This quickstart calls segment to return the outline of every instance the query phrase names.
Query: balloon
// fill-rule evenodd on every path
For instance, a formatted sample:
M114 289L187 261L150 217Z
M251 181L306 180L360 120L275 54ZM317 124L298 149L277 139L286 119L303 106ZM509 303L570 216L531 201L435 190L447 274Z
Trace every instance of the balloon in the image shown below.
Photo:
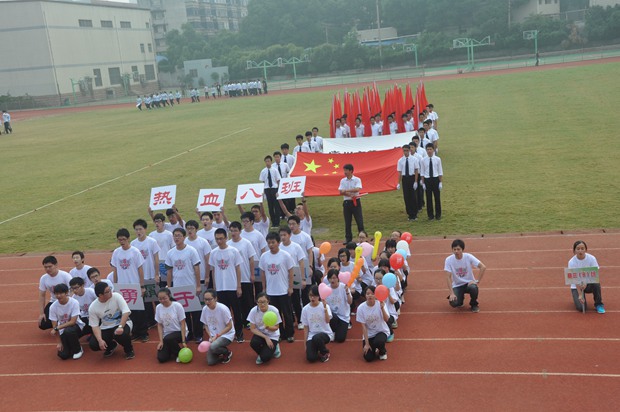
M412 234L408 232L404 232L401 236L401 240L403 240L410 244L413 238Z
M376 287L375 292L375 298L382 302L386 300L389 294L389 292L388 288L384 285L380 285Z
M376 231L374 235L375 242L372 254L372 258L374 261L377 257L380 245L380 241L382 236L382 234L380 231Z
M396 284L397 280L396 276L392 273L389 273L385 275L382 280L382 284L388 288L393 288Z
M366 242L364 242L359 245L363 248L362 255L363 257L367 257L371 255L373 250L373 246Z
M409 251L409 246L407 242L403 240L401 240L397 243L396 248L398 250L402 250Z
M321 299L325 299L331 295L332 293L332 288L324 283L320 283L322 284L319 284L319 294L321 298Z
M179 351L178 355L179 361L182 363L190 363L193 357L193 352L188 348L183 348Z
M263 322L265 326L270 327L274 326L277 322L277 316L274 312L270 311L268 311L264 313L263 318Z
M198 347L198 351L202 353L206 353L209 349L211 344L208 340L205 340L201 342Z
M399 269L403 266L404 262L404 259L402 255L398 253L394 253L390 258L390 264L393 269Z
M395 252L403 256L403 257L406 261L407 256L407 252L404 250L400 249Z
M344 284L348 284L349 281L351 277L351 273L349 272L341 272L338 276L339 280Z
M331 248L331 244L328 242L323 242L320 246L319 248L319 252L324 255L328 254L330 252Z
M355 263L354 268L351 274L351 277L347 285L350 287L358 276L359 276L360 271L363 266L365 261L364 258L360 257Z
M361 257L363 252L363 248L361 246L357 246L355 250L355 261L356 261Z

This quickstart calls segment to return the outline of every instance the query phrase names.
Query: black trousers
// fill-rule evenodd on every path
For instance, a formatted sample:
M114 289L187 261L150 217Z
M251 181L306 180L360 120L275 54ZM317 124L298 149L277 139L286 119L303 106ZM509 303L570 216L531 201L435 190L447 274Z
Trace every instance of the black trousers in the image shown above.
M271 227L278 227L280 224L280 217L282 212L280 208L279 203L276 198L278 189L276 188L265 188L264 192L267 199L268 207L268 211L270 216L271 222Z
M425 178L426 194L426 201L427 213L429 218L441 218L441 202L439 186L439 178L436 177L432 178ZM433 197L434 199L434 205L435 207L433 212Z
M241 306L241 299L237 296L236 291L217 291L217 297L219 302L227 306L233 313L233 318L236 335L236 337L243 337L243 320Z
M273 349L269 348L264 338L254 335L251 340L250 343L251 348L255 351L258 356L260 356L261 360L265 363L269 361L273 358L275 352L276 346L279 343L275 340L270 340L273 344Z
M279 311L281 315L283 322L280 323L280 333L281 339L286 339L294 336L294 326L293 328L294 321L293 317L291 301L291 297L287 294L283 295L269 296L271 304L276 307Z
M418 187L416 191L415 190L416 200L416 204L419 212L423 208L425 204L424 197L424 191L421 184L421 177L419 174L418 178L417 183L418 181Z
M157 358L160 363L166 362L172 359L176 359L180 350L179 344L180 345L182 341L182 333L179 331L168 334L164 336L163 341L163 345L162 349L157 351Z
M588 284L584 290L584 305L587 310L587 302L585 302L585 293L589 293L593 294L594 301L595 307L603 304L600 284ZM571 289L572 294L574 303L577 310L582 311L584 310L579 298L577 289Z
M202 311L195 311L193 312L186 312L186 323L188 330L188 338L199 339L203 338L203 328L200 319Z
M101 334L102 338L108 346L108 348L112 346L113 342L116 342L122 346L123 346L125 354L132 352L133 348L131 340L131 330L128 325L125 325L122 335L117 335L114 333L117 328L113 328L105 329L101 330ZM100 349L98 341L94 337L89 340L89 345L92 351L99 351Z
M312 285L307 284L305 288L301 289L293 289L293 292L291 296L292 305L294 312L295 317L298 323L301 323L301 313L303 306L309 303L309 298L308 293Z
M246 324L248 315L251 309L253 308L255 300L254 295L254 285L251 283L243 283L242 281L241 286L242 290L241 303L241 313L244 325Z
M361 199L357 199L355 206L352 200L345 200L343 203L343 213L345 224L345 238L347 243L352 241L353 237L352 232L352 219L354 218L358 229L358 233L364 230Z
M473 306L478 306L478 302L477 299L479 290L477 284L472 284L470 285L466 284L461 286L453 288L453 292L457 297L456 301L450 301L450 305L453 307L459 307L463 305L464 301L464 295L469 293L470 297L470 304L473 308Z
M43 320L39 322L39 327L41 330L45 330L53 328L52 327L52 323L49 319L49 310L51 306L52 302L51 301L45 306L44 310L45 318L47 320Z
M368 342L371 348L368 352L364 353L364 358L367 362L371 362L373 360L378 358L376 351L378 350L380 356L386 354L385 345L387 341L387 336L382 331L373 337L369 337ZM364 341L362 339L362 345L364 345Z
M325 333L321 332L314 335L311 339L306 341L306 357L309 362L313 362L317 361L320 357L330 352L325 345L330 342L329 336Z
M403 192L403 196L407 215L411 219L417 218L418 209L416 191L414 191L413 186L415 182L415 176L402 176L401 188Z
M133 328L132 332L133 336L141 337L147 335L148 335L148 329L146 321L146 310L132 310L130 316L130 320L131 318L133 324ZM145 303L144 302L145 306L151 303Z
M61 359L65 360L70 358L81 351L81 346L79 340L80 336L82 335L81 330L78 325L74 325L67 328L63 328L60 337L61 342L63 347L62 351L58 351L57 355Z
M348 323L340 319L337 315L333 315L332 319L330 321L330 326L335 335L334 341L340 343L345 342L348 330Z

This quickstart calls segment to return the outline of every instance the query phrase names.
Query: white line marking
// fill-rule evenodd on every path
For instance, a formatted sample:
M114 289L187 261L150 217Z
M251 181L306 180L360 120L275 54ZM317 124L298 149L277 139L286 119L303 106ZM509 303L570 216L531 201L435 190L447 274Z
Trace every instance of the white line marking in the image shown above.
M33 209L0 222L0 225L28 215L36 211L53 205L68 199L100 187L125 177L138 173L151 167L156 166L186 154L194 150L196 150L211 144L223 139L248 130L251 128L245 128L220 137L214 140L210 141L189 149L182 152L159 161L135 170L105 181L90 187L69 195Z

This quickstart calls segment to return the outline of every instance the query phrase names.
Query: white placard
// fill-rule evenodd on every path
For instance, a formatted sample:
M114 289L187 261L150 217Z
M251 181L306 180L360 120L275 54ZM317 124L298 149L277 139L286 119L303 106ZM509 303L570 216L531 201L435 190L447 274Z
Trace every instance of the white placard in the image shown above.
M200 189L197 202L197 207L198 211L202 212L209 211L219 211L223 210L226 191L226 189Z
M264 185L263 183L258 183L254 184L246 184L238 185L236 200L237 205L241 204L260 203L263 201Z
M575 284L575 285L596 283L600 283L599 274L599 267L584 267L582 268L564 268L565 280L565 284L568 285Z
M171 185L169 186L155 187L151 189L151 194L150 198L149 207L153 210L164 210L170 208L175 204L176 194L176 185Z
M185 312L190 312L201 311L202 307L199 299L196 293L196 286L187 285L189 286L172 287L170 290L175 300L180 303L183 307Z
M122 295L128 306L130 310L144 310L144 302L141 295L141 289L139 284L114 284L114 290Z
M280 199L285 199L301 197L303 192L304 192L306 180L306 176L300 176L296 177L292 177L286 178L281 179L278 190L278 195L276 196Z

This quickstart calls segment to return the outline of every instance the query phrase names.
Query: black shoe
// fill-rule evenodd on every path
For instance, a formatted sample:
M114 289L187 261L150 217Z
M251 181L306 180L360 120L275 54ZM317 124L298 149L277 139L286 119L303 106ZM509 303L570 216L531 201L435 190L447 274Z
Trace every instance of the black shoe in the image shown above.
M134 358L135 358L135 354L133 350L127 353L125 353L125 358L126 360L130 360Z
M221 363L225 364L229 363L232 357L232 351L229 351L229 353L223 357Z
M441 220L441 216L439 216L435 218L437 219L435 220Z
M108 346L103 355L104 359L105 358L112 356L118 345L119 344L115 341L113 341L113 345Z
M435 219L434 217L429 217L428 220L431 221Z
M237 336L236 338L235 336L235 341L240 344L245 342L245 340L243 336Z
M142 337L137 335L133 335L132 334L131 339L132 342L140 340Z

